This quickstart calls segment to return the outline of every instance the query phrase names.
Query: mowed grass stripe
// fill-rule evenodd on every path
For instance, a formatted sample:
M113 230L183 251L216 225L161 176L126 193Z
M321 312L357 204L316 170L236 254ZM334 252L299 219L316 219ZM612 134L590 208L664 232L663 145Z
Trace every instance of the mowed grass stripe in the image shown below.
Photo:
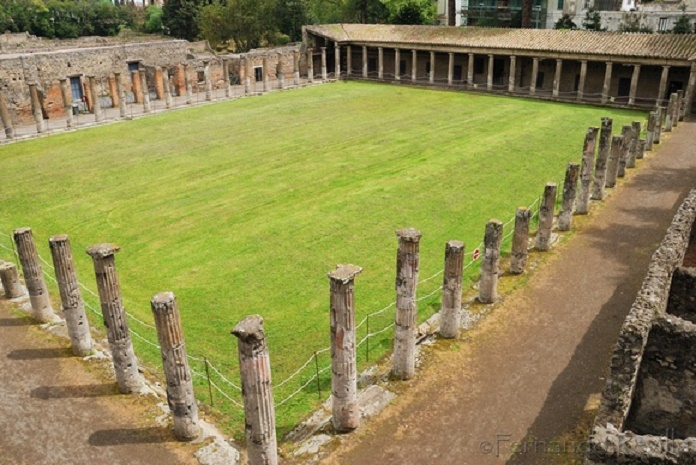
M542 191L544 182L561 179L567 162L579 161L586 127L599 124L600 116L612 116L616 127L644 117L641 113L538 101L375 84L339 83L204 106L89 130L5 146L0 149L1 227L4 233L24 224L33 227L43 255L48 259L47 236L62 232L70 234L82 280L93 285L91 262L82 252L91 243L110 241L123 246L117 262L129 311L150 322L149 297L162 290L173 290L179 299L189 350L234 367L236 355L229 328L247 314L259 313L265 316L275 378L281 380L329 341L327 272L338 263L356 263L366 270L357 278L356 301L359 318L389 303L394 298L395 229L410 226L422 229L421 276L426 278L442 268L444 242L455 237L473 247L481 241L485 222L493 216L507 221L516 206L532 202ZM437 279L426 284L419 294L424 295L440 285Z

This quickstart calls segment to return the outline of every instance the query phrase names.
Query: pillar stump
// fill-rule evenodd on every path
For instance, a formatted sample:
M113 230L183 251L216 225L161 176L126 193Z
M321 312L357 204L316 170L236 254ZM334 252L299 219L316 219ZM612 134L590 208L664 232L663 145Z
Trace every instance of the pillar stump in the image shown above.
M64 315L73 353L78 356L85 356L89 354L92 348L92 342L90 327L80 289L69 239L67 235L55 235L50 238L49 242Z
M254 315L246 318L233 328L232 334L238 338L238 351L245 416L247 450L249 465L277 465L277 444L275 426L275 414L271 383L271 376L270 359L264 330L262 316Z
M583 152L580 176L580 182L576 208L576 214L587 214L589 210L590 191L595 160L595 153L596 141L599 128L590 126L587 130L583 146Z
M44 123L42 108L39 96L37 84L33 83L29 84L30 92L30 96L32 111L36 125L38 134L45 132L45 121Z
M19 274L16 265L12 263L2 262L0 264L0 281L2 285L5 297L8 299L18 298L26 294L21 284Z
M627 165L630 154L630 149L633 131L632 125L626 125L622 127L622 132L621 139L622 137L621 146L619 160L619 166L617 175L620 179L625 176L626 165Z
M99 95L97 91L96 80L95 76L88 76L90 91L92 98L92 110L94 114L96 123L103 121L103 114L101 108L101 103L99 99Z
M121 118L125 118L127 115L127 104L124 89L122 82L121 73L114 73L114 77L119 97L119 113Z
M212 101L212 83L210 75L210 62L206 61L204 64L204 73L205 95L205 101Z
M162 69L162 74L163 90L165 101L165 105L166 109L171 109L173 101L171 91L171 86L168 69Z
M550 246L551 235L553 222L556 193L557 187L556 183L551 182L546 184L540 206L539 215L539 226L536 238L536 250L545 251L549 250Z
M481 267L481 272L479 284L479 301L483 303L493 303L498 299L497 288L499 265L499 258L503 232L503 223L496 219L490 219L486 226L484 238L484 248Z
M144 113L149 113L151 110L151 106L149 90L147 79L146 71L142 68L139 72L139 77L141 85L142 98L143 108Z
M451 240L446 243L445 248L445 259L442 290L443 288L442 304L440 315L440 326L439 333L442 338L459 338L460 332L462 305L462 286L463 266L465 250L465 245L462 241Z
M562 204L558 219L558 230L563 231L567 231L571 229L572 225L573 212L577 189L580 166L578 163L569 163L566 170L563 188L562 200Z
M73 128L73 118L72 99L72 95L67 78L62 78L64 79L60 79L60 83L62 99L64 107L66 120L66 128Z
M524 272L528 255L529 231L530 216L531 212L527 207L518 207L516 211L513 237L510 260L510 272L513 274L520 274Z
M20 228L15 230L13 236L23 273L31 304L33 318L40 322L47 322L52 321L55 317L52 307L35 243L32 232L30 228Z
M626 165L626 168L635 168L638 151L638 142L640 137L641 129L641 121L633 121L631 126L632 128L628 154Z
M611 146L607 168L606 187L612 188L615 187L618 175L619 165L619 161L621 153L622 136L612 136L611 142Z
M599 147L595 165L592 189L591 199L596 200L603 200L605 196L605 192L608 160L611 148L611 138L613 119L605 117L602 119L599 140Z
M416 303L416 291L419 269L419 242L422 236L419 230L411 228L395 231L399 241L397 253L396 286L396 313L394 339L393 367L392 374L394 378L401 380L411 379L415 374L415 353L417 308Z

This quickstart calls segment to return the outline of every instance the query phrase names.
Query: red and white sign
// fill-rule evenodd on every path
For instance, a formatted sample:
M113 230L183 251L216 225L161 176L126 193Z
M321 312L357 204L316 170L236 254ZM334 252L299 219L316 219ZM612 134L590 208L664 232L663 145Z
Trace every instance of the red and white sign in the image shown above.
M478 248L477 248L473 250L473 255L472 259L474 260L478 260L479 258L480 252Z

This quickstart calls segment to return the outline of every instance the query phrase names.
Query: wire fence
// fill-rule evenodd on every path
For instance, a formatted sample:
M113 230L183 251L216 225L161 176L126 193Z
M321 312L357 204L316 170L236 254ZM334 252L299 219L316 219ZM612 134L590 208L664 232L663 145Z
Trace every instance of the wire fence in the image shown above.
M213 357L189 352L188 358L198 398L215 406L226 402L237 408L242 409L241 386L230 379L239 372L233 361L210 361ZM324 347L316 351L290 375L273 383L276 409L291 405L301 395L318 395L320 400L329 389L331 360L330 347ZM395 311L390 311L397 303L393 302L365 315L356 325L357 353L360 360L366 362L374 361L390 350ZM139 351L147 351L151 360L156 360L161 355L155 326L126 310L130 332ZM425 293L417 299L421 321L436 312L437 298L442 291L442 284L437 278L443 274L444 268L419 281L419 291ZM465 253L464 275L470 284L480 270L480 257L483 253L483 241ZM102 315L98 293L80 281L85 308L101 320ZM9 255L20 266L13 239L10 235L0 232L0 256ZM504 225L504 231L508 231L502 239L501 251L509 252L514 231L511 227L515 220L514 214ZM39 254L44 276L53 286L57 286L54 265ZM528 207L531 212L532 227L538 215L538 206L542 197L538 197ZM123 298L127 308L137 308Z

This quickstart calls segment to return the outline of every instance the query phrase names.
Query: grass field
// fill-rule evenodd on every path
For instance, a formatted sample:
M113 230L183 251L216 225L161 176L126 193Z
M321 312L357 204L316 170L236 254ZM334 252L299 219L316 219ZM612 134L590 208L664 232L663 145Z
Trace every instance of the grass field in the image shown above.
M19 226L32 226L43 256L50 261L46 239L57 232L70 234L82 282L95 288L91 262L83 249L96 242L115 242L122 247L117 263L128 311L150 323L149 297L162 290L171 290L178 296L189 352L207 356L236 382L236 346L229 329L247 314L258 313L265 317L275 381L283 380L329 342L327 272L339 263L355 263L365 269L356 281L357 319L390 303L394 299L395 229L412 226L421 229L421 278L441 270L445 241L459 238L472 248L481 241L485 222L490 218L510 219L516 206L529 204L541 194L544 182L561 180L567 161L579 161L585 129L605 116L614 116L614 128L645 116L640 113L531 100L362 83L338 83L211 105L0 147L0 231L7 234ZM280 407L278 426L286 430L317 401L309 392ZM136 351L153 366L159 366L157 350L135 339ZM421 320L438 308L438 295L420 305ZM419 288L419 296L432 292L442 283L438 277ZM154 331L131 321L133 329L155 342ZM294 381L276 390L277 400L298 387ZM394 319L392 309L372 328L384 327ZM236 426L240 410L223 405ZM388 343L373 346L374 357L385 353ZM199 396L207 400L207 386L197 380ZM312 374L311 368L297 380L300 384ZM328 365L328 354L322 353L321 367ZM0 258L11 258L3 249Z

